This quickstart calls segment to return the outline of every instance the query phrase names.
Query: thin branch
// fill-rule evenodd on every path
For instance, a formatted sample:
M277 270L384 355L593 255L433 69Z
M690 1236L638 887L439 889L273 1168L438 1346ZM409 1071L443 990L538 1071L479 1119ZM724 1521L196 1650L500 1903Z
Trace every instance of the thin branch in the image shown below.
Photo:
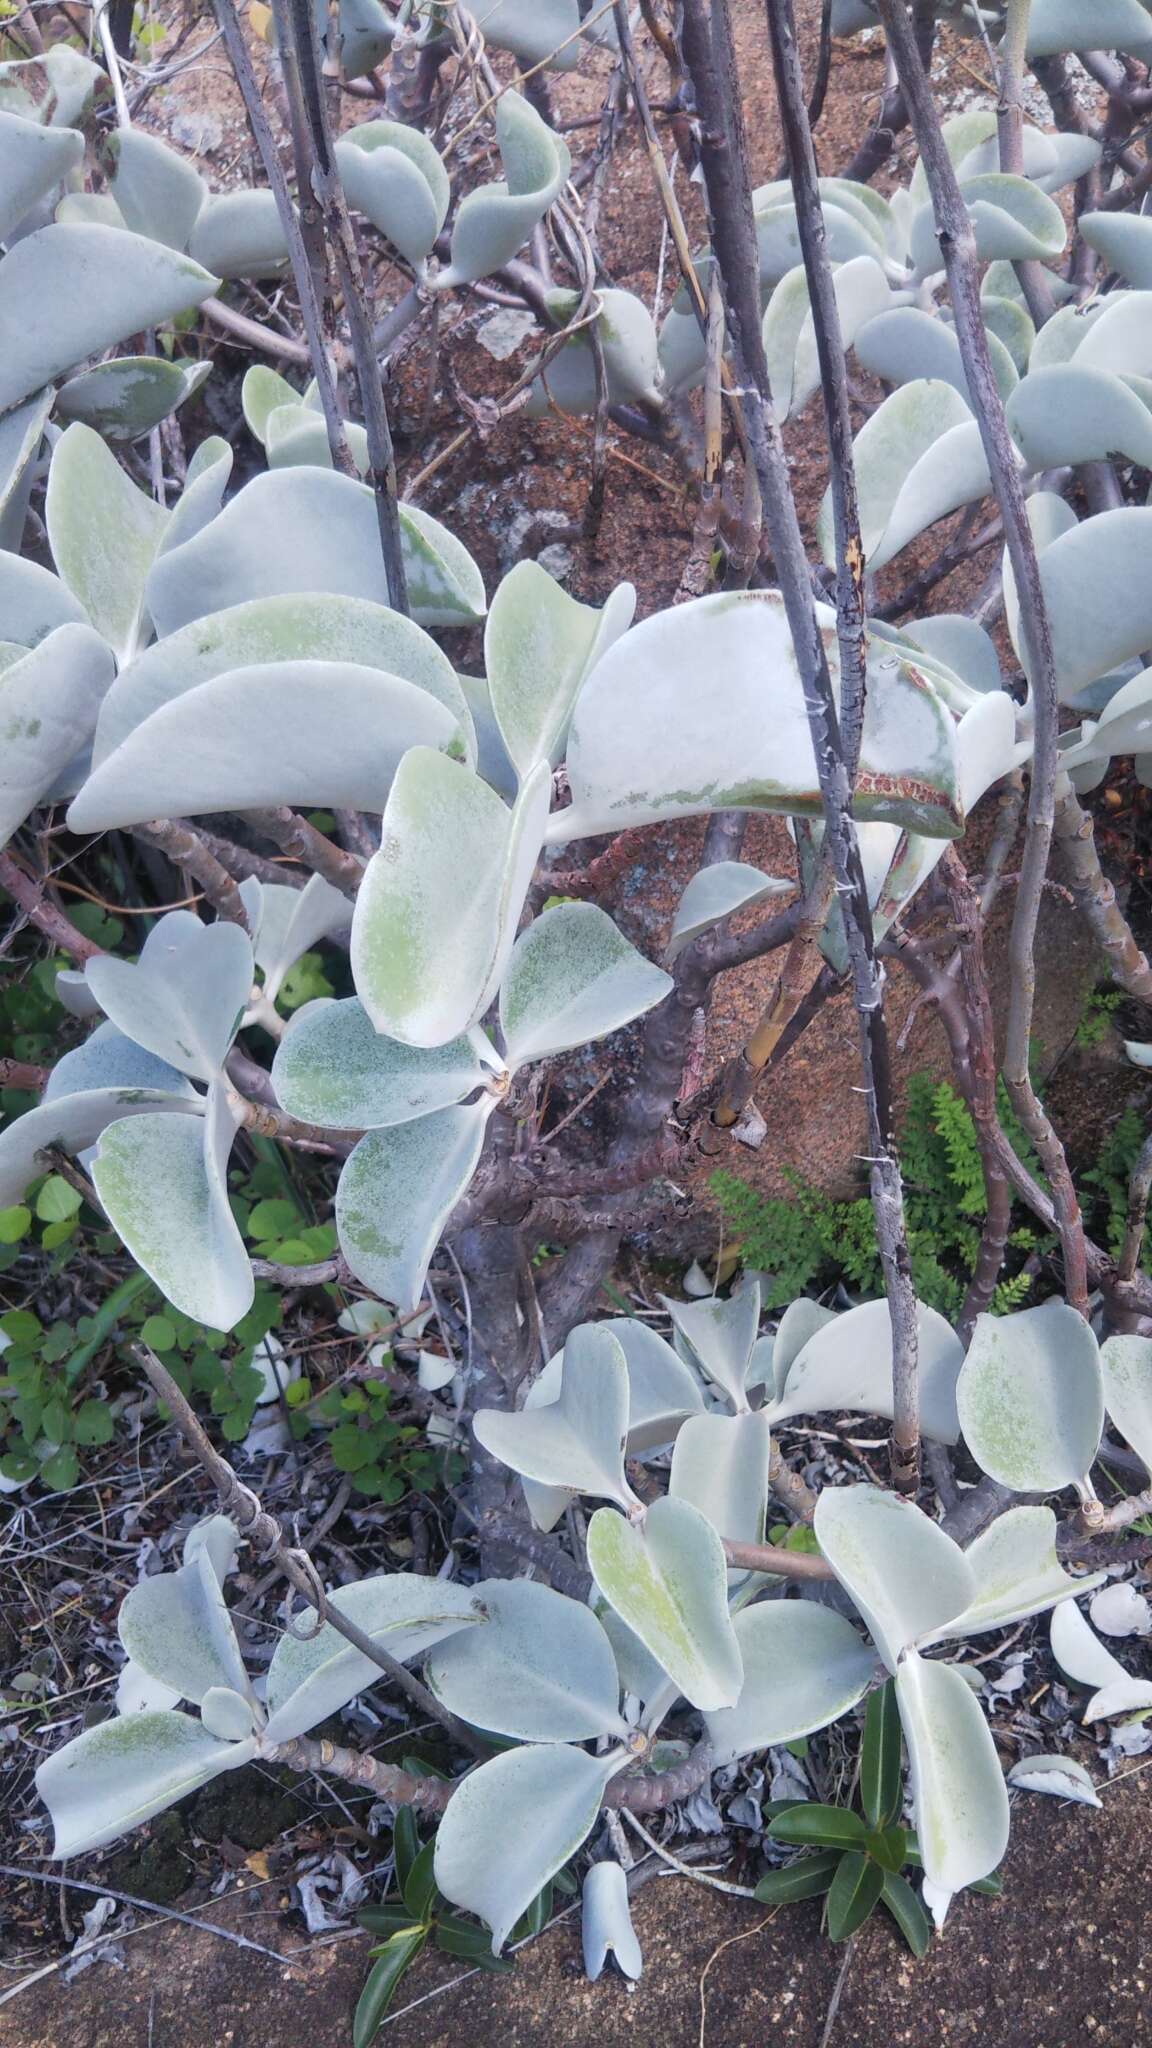
M683 46L701 118L701 158L712 223L712 247L722 275L752 457L755 464L771 546L801 678L820 787L827 841L843 911L859 1025L877 1239L892 1320L894 1402L893 1473L898 1486L915 1487L919 1444L916 1310L903 1222L902 1188L893 1135L888 1043L883 1014L882 979L874 951L871 909L851 809L851 786L845 764L830 673L813 602L808 566L779 430L770 405L768 375L761 334L757 248L742 115L727 0L715 0L710 13L703 0L683 0Z
M308 821L287 807L253 809L244 813L250 824L293 858L302 862L347 896L355 898L363 876L364 863L337 846Z
M1008 552L1016 582L1032 692L1035 730L1024 853L1010 941L1011 980L1003 1068L1012 1105L1038 1152L1053 1191L1064 1257L1066 1293L1071 1306L1088 1313L1083 1223L1064 1150L1030 1084L1029 1055L1035 992L1034 945L1053 829L1059 714L1054 657L1038 562L1019 473L991 361L980 301L980 283L973 229L945 143L929 80L902 0L876 0L890 51L905 93L934 210L936 227L950 288L955 328L969 389L1004 526Z
M1057 787L1054 827L1056 849L1077 908L1082 912L1106 958L1111 978L1131 996L1152 1007L1152 966L1136 941L1130 927L1119 908L1113 886L1102 871L1091 815L1081 806L1066 777L1061 774Z
M81 966L105 950L82 934L58 907L48 900L44 892L45 884L37 881L19 864L9 849L0 852L0 888L10 895L24 915L24 920L33 926Z
M1123 1282L1131 1282L1136 1275L1143 1247L1150 1194L1152 1190L1152 1133L1143 1142L1130 1177L1124 1239L1117 1267L1118 1277Z
M194 877L222 919L249 929L248 916L236 881L197 832L187 825L178 821L158 819L132 828L132 836L164 853L174 866L185 870Z

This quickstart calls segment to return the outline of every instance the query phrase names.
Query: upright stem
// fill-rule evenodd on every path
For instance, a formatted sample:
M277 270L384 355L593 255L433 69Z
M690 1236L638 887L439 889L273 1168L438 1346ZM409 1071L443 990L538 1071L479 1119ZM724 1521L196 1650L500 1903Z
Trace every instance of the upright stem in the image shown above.
M874 951L871 911L851 810L851 783L845 762L831 678L812 597L808 566L779 430L771 408L760 321L759 268L742 113L727 0L683 0L683 47L699 110L701 160L711 213L713 250L723 279L734 353L744 400L749 444L758 477L770 542L802 683L821 792L827 840L844 914L860 1033L874 1214L892 1324L894 1400L893 1478L904 1490L916 1487L919 1462L919 1425L917 1321L904 1226L900 1175L893 1145L889 1055L882 1003L882 979Z
M978 266L973 231L943 136L932 92L902 0L876 0L887 40L907 101L935 213L936 226L949 284L956 332L971 397L1000 510L1017 589L1033 701L1035 733L1024 852L1010 944L1011 980L1003 1069L1012 1105L1035 1145L1051 1185L1058 1218L1069 1304L1087 1313L1087 1281L1082 1220L1063 1148L1032 1088L1028 1067L1035 991L1034 944L1053 830L1055 784L1058 761L1058 703L1053 649L1036 554L1019 473L991 363L980 303Z
M997 124L1000 168L1003 173L1024 176L1023 123L1023 76L1031 0L1007 0L1004 28L999 47ZM1042 264L1033 259L1017 261L1013 267L1034 323L1039 328L1054 312L1054 301L1048 276Z

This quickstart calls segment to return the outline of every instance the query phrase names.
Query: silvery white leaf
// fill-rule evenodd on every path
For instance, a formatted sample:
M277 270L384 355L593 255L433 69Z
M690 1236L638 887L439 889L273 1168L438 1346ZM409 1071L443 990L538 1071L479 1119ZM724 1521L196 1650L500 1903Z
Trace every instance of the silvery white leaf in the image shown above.
M664 1496L647 1509L642 1529L611 1508L599 1508L589 1522L587 1544L589 1568L601 1593L692 1704L707 1712L736 1704L744 1675L740 1651L728 1612L726 1564L720 1539L704 1516L687 1502Z
M960 192L972 223L977 253L981 260L1048 260L1061 254L1067 240L1064 219L1054 201L1027 178L994 170L964 179ZM923 207L911 222L910 253L915 269L922 275L944 268L935 226L932 205Z
M234 1570L239 1549L243 1540L240 1530L230 1517L222 1514L213 1514L203 1518L191 1527L185 1539L182 1555L184 1564L188 1564L201 1552L206 1554L221 1587Z
M355 124L337 143L336 156L349 204L365 214L411 264L418 265L429 255L446 217L450 196L449 177L438 151L422 132L402 122L378 120Z
M922 1902L931 1915L937 1933L942 1932L950 1905L954 1894L951 1889L933 1884L926 1876L922 1881L921 1890Z
M733 1625L743 1658L744 1682L735 1706L705 1716L715 1767L795 1739L835 1721L861 1698L878 1669L875 1656L846 1618L811 1600L774 1599L760 1602L735 1615Z
M394 779L383 818L380 850L369 863L357 898L351 941L352 971L358 995L378 1031L412 1045L438 1046L472 1028L487 1008L503 976L542 841L551 790L551 773L544 762L528 777L511 811L479 777L425 747L414 747L404 757Z
M20 1198L29 1182L47 1170L48 1163L41 1155L48 1149L60 1149L72 1155L84 1152L111 1123L159 1111L201 1115L203 1107L202 1099L134 1085L93 1088L46 1101L7 1124L0 1134L0 1206L9 1206Z
M128 1658L119 1674L115 1696L116 1713L122 1715L145 1711L162 1711L175 1707L181 1696L179 1691L153 1678Z
M134 963L109 954L95 955L86 966L88 985L107 1015L125 1034L173 1066L209 1083L220 1071L245 1011L253 977L252 945L247 933L234 923L220 921L206 926L192 911L176 910L159 917Z
M50 389L33 396L0 418L0 549L18 552L22 541L37 459L47 421L53 407L53 393Z
M8 241L12 232L39 201L61 184L84 158L84 137L74 129L63 127L49 128L13 112L0 111L0 241Z
M74 421L63 433L53 450L45 502L45 522L56 568L123 665L135 652L144 633L144 588L168 518L166 511L133 483L99 435L80 421ZM149 815L158 815L164 808L158 803Z
M988 1629L1002 1627L1093 1588L1104 1580L1103 1573L1075 1579L1060 1566L1056 1551L1056 1517L1048 1507L1024 1505L1007 1509L964 1552L976 1582L975 1602L944 1627L921 1643L958 1639Z
M599 1980L610 1952L623 1975L632 1981L639 1980L643 1966L641 1949L633 1928L628 1903L627 1877L621 1865L612 1860L593 1863L585 1877L582 1895L582 1951L586 1976L593 1982Z
M673 1452L669 1488L670 1495L687 1501L705 1515L720 1536L732 1541L761 1544L765 1541L771 1450L770 1425L763 1412L690 1416L679 1430ZM742 1567L729 1572L729 1585L741 1583L748 1575Z
M1096 1593L1091 1602L1089 1610L1092 1625L1104 1635L1115 1638L1143 1637L1152 1633L1152 1605L1129 1581L1108 1585Z
M209 196L206 185L192 164L154 135L137 126L119 127L108 140L114 167L108 186L127 228L180 252L187 249L198 217Z
M782 420L799 413L820 384L818 355L806 271L802 264L786 274L774 288L763 321L762 334L768 365L774 406ZM837 267L832 277L844 349L850 346L859 328L888 308L892 295L881 264L874 255L860 255Z
M185 256L113 227L51 224L19 241L0 262L0 413L108 345L198 305L215 290L218 281Z
M638 1504L624 1472L629 1396L627 1363L620 1343L603 1322L577 1326L565 1343L559 1397L550 1403L513 1411L480 1409L473 1419L474 1434L485 1450L517 1472L546 1486L559 1486L615 1501L629 1511Z
M1124 1668L1095 1634L1074 1601L1067 1601L1054 1608L1050 1618L1049 1633L1053 1657L1062 1671L1077 1682L1095 1688L1106 1688L1129 1677Z
M686 886L677 908L665 953L666 961L670 966L682 950L700 933L738 909L750 907L776 895L793 893L795 885L792 881L766 875L761 870L740 862L724 861L699 869Z
M273 883L262 886L261 916L254 934L254 957L262 975L264 997L274 1004L291 966L323 938L350 930L352 907L348 898L319 875L313 874L302 890Z
M32 649L52 631L67 624L91 624L83 607L59 578L39 565L3 549L0 553L0 599L6 640Z
M861 501L860 505L861 535L866 556L870 559L880 547L902 489L917 463L948 433L972 424L972 417L964 398L948 382L918 378L901 384L875 410L854 440L854 457L860 476ZM826 560L836 560L830 494L826 492L819 515L818 536Z
M105 1128L90 1172L110 1222L132 1255L179 1312L218 1330L231 1330L253 1304L254 1282L248 1254L227 1199L227 1164L235 1132L233 1113L223 1089L214 1083L203 1122L162 1113L121 1120Z
M1096 722L1084 721L1080 745L1070 748L1060 764L1071 773L1083 763L1104 759L1120 754L1142 754L1148 747L1152 726L1152 670L1142 669L1116 691Z
M628 1730L619 1713L619 1679L611 1644L591 1609L544 1586L523 1579L481 1581L471 1590L489 1617L482 1627L462 1631L433 1649L426 1668L428 1684L450 1710L475 1727L522 1741L551 1743L586 1740L607 1735L626 1740Z
M458 206L452 233L449 265L439 273L435 284L441 290L485 277L512 258L564 187L571 168L570 154L563 140L551 130L526 99L511 91L498 97L493 118L506 180L481 186L468 193Z
M498 1955L514 1925L550 1878L575 1854L593 1827L608 1781L629 1759L620 1751L597 1757L566 1745L517 1747L475 1768L456 1788L437 1831L434 1864L436 1886L452 1903L478 1915L492 1928L492 1953Z
M946 1533L914 1504L872 1485L826 1486L818 1498L813 1525L819 1546L836 1576L862 1614L888 1668L895 1672L907 1647L943 1628L973 1603L977 1581L965 1555Z
M49 1076L41 1101L46 1104L60 1097L97 1089L134 1088L165 1091L202 1109L204 1101L181 1071L129 1038L111 1022L102 1022L82 1043L60 1059Z
M120 673L102 708L94 758L100 762L152 713L171 700L228 672L279 663L286 671L291 663L337 663L383 671L420 687L447 708L457 722L469 759L474 749L469 711L451 664L426 631L402 615L364 599L305 592L259 599L218 611L171 634L141 654ZM182 499L173 512L173 522L180 519ZM186 496L207 477L186 488Z
M636 605L633 585L619 584L601 610L577 602L534 561L519 562L501 582L494 596L485 627L485 663L490 703L510 758L522 777L543 761L555 761L561 755L574 703L585 677L602 653L627 631Z
M0 846L4 846L35 806L49 797L61 775L93 736L102 699L114 678L115 663L106 642L87 624L59 625L31 650L18 649L18 658L0 672L0 719L5 743L0 758Z
M1142 1068L1152 1068L1152 1045L1134 1041L1124 1040L1124 1050L1129 1060L1135 1065Z
M768 1407L773 1420L842 1409L892 1418L892 1358L891 1321L886 1300L865 1303L816 1325L788 1364L783 1393ZM918 1303L921 1428L927 1435L949 1444L958 1440L956 1389L964 1352L950 1325L936 1311Z
M862 366L885 381L901 388L914 381L948 388L967 405L970 393L959 345L952 327L915 306L897 306L879 315L858 329L853 346ZM994 374L1001 397L1006 400L1019 378L1009 350L993 335L986 336ZM871 450L870 459L876 459L875 450L885 445L879 432L866 443L856 437L862 451ZM886 419L899 420L901 413L886 414ZM960 423L958 416L947 422L951 425ZM920 403L929 404L926 393Z
M146 590L148 608L161 638L204 615L252 600L309 591L360 598L386 605L388 596L373 494L364 484L330 470L301 466L256 475L197 536L159 557ZM405 505L399 514L413 616L423 625L465 625L484 615L483 583L467 550L428 514Z
M827 1324L835 1319L836 1311L819 1303L810 1297L800 1296L788 1305L780 1319L772 1340L771 1378L763 1383L771 1387L773 1399L777 1402L781 1399L791 1368L809 1341Z
M1078 366L1147 379L1152 372L1152 349L1147 332L1148 313L1152 302L1152 293L1133 291L1118 292L1107 294L1098 318L1091 323L1076 352Z
M1125 1674L1123 1678L1103 1687L1094 1694L1085 1707L1083 1718L1085 1724L1122 1715L1140 1714L1145 1719L1152 1708L1152 1683Z
M576 705L566 759L573 804L551 817L548 836L553 842L726 807L815 814L817 777L794 647L777 591L717 593L650 616L606 653L589 676ZM951 837L957 827L954 725L934 691L889 645L871 644L862 761L869 794L858 799L856 813ZM839 684L835 646L829 649L834 688ZM832 624L832 614L817 606L821 624Z
M970 687L986 694L1000 690L1003 682L996 648L989 634L973 620L961 613L942 613L901 625L903 636L941 661Z
M455 752L460 746L458 725L450 712L424 689L381 670L333 661L298 661L240 668L206 681L161 706L96 767L69 814L73 830L87 831L139 822L145 818L294 804L307 810L321 804L382 812L398 763L412 746Z
M1100 1348L1100 1363L1103 1376L1105 1405L1110 1416L1133 1449L1152 1471L1152 1340L1134 1335L1114 1334Z
M418 1361L418 1385L426 1392L438 1392L452 1383L458 1369L454 1360L421 1350Z
M1034 1754L1020 1759L1007 1772L1007 1782L1012 1788L1032 1791L1099 1808L1102 1802L1088 1773L1075 1759L1063 1756Z
M698 1302L683 1303L666 1296L659 1297L703 1375L724 1394L736 1412L747 1411L746 1382L747 1371L760 1320L760 1286L757 1278L746 1276L727 1298L714 1295Z
M157 551L159 557L194 537L220 512L233 465L233 453L227 442L213 436L200 443L188 466L184 490L172 508Z
M901 484L892 505L882 539L872 552L871 563L875 569L884 565L927 528L960 506L974 503L990 493L991 479L977 422L967 421L942 434L915 462Z
M577 0L491 0L484 13L484 37L496 47L511 51L522 67L544 63L549 68L572 69L580 62L580 45L574 40L580 29L581 21Z
M114 1718L87 1730L49 1756L36 1771L36 1786L52 1817L55 1830L54 1857L71 1858L95 1849L151 1818L223 1772L239 1768L256 1754L256 1737L240 1742L220 1742L196 1720L177 1712L144 1711Z
M1152 221L1137 213L1088 211L1079 217L1078 230L1087 244L1103 257L1107 268L1119 272L1134 288L1145 289L1152 287Z
M1031 352L1035 341L1036 329L1025 307L1015 298L1001 297L982 292L981 309L986 331L997 338L1007 350L1021 379L1027 374Z
M1078 0L1035 0L1028 19L1027 60L1091 48L1117 49L1143 57L1151 55L1152 35L1146 10L1135 0L1096 0L1091 13L1086 15Z
M508 1063L514 1069L605 1037L661 1002L674 986L669 976L642 957L603 910L591 903L560 903L538 915L514 944L501 984L499 1013Z
M1011 395L1005 411L1009 426L1031 469L1092 461L1121 455L1145 467L1152 465L1152 417L1139 399L1117 375L1074 363L1033 371Z
M378 1666L326 1621L316 1634L303 1639L286 1633L278 1642L268 1669L265 1700L269 1718L263 1736L267 1745L290 1741L334 1714L382 1677ZM396 1572L360 1580L329 1595L327 1603L399 1661L408 1662L460 1628L482 1625L483 1617L472 1590L449 1581Z
M241 1741L253 1732L255 1717L251 1701L232 1689L224 1687L211 1687L205 1692L201 1701L201 1721L207 1731L222 1740Z
M280 1104L294 1116L337 1129L359 1131L410 1122L459 1102L483 1084L486 1075L471 1038L462 1036L434 1048L413 1047L377 1033L361 1004L354 999L310 1003L291 1023L277 1050L272 1070L273 1086Z
M174 1688L179 1696L198 1704L210 1688L226 1688L250 1699L250 1688L233 1624L210 1556L202 1549L176 1570L142 1578L124 1597L118 1619L118 1634L128 1658L150 1677Z
M1055 1491L1084 1479L1096 1457L1105 1414L1098 1344L1087 1322L1062 1302L1050 1301L1037 1308L999 1317L979 1316L957 1384L958 1411L965 1440L981 1467L995 1479L1018 1492Z
M388 1130L370 1130L349 1155L336 1188L335 1215L341 1251L351 1271L368 1287L403 1313L418 1307L430 1262L451 1211L470 1183L481 1153L491 1097L474 1105L447 1108Z
M1009 1803L1001 1766L983 1709L955 1667L928 1661L910 1650L896 1673L897 1699L910 1761L911 1788L918 1844L928 1882L943 1891L955 1892L991 1873L1003 1858L1009 1834Z
M270 190L238 190L210 195L197 218L188 245L190 257L222 279L242 277L260 279L277 278L288 266L288 247L275 196Z
M0 64L0 105L4 110L43 121L47 126L72 126L90 104L96 85L106 77L100 67L65 41L48 46L42 55L25 60L16 60Z
M587 416L596 412L598 401L596 362L591 338L594 331L600 345L606 402L610 405L638 402L648 405L661 404L658 338L647 305L633 293L609 288L598 291L599 314L593 321L576 329L535 380L523 416L542 419L552 410L571 416ZM554 326L567 326L579 309L580 295L574 291L552 289L545 298Z

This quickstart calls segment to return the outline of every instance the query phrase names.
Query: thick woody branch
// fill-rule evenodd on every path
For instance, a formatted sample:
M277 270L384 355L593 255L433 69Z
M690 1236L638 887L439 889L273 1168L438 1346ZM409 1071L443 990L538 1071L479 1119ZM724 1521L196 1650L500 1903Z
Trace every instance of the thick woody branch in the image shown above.
M223 920L235 923L248 930L247 913L236 881L196 831L182 822L159 819L131 828L133 837L165 854L173 866L186 871L202 888L206 897Z
M299 814L287 807L251 810L245 814L252 826L293 858L302 862L347 896L355 898L363 876L363 863L354 856L343 851Z
M1067 885L1106 957L1111 978L1131 996L1152 1007L1152 967L1138 945L1116 899L1115 890L1102 871L1091 815L1081 806L1066 777L1061 774L1057 787L1054 828L1055 844Z
M81 933L58 907L46 897L44 884L35 880L18 862L9 849L0 853L0 886L13 900L23 913L24 921L32 925L80 966L104 950Z

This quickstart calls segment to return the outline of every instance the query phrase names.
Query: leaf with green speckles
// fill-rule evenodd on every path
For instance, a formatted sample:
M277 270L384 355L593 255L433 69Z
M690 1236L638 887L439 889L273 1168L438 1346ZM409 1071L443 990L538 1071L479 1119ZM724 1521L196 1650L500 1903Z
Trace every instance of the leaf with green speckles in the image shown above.
M500 1019L509 1064L514 1068L603 1038L650 1009L671 992L671 977L647 961L624 937L609 915L591 903L562 903L540 914L517 941L508 963L500 994Z
M1100 1348L1100 1361L1103 1374L1105 1403L1111 1418L1136 1453L1152 1472L1152 1338L1115 1333Z
M1057 1520L1051 1509L1036 1504L1009 1508L969 1545L964 1554L975 1578L976 1598L960 1615L921 1643L961 1639L970 1634L1003 1627L1090 1590L1104 1582L1108 1574L1101 1572L1073 1579L1060 1564L1056 1552Z
M583 1324L570 1333L563 1352L559 1392L555 1399L513 1411L480 1409L474 1417L474 1434L485 1449L515 1472L544 1487L560 1487L615 1501L628 1510L638 1505L626 1477L624 1463L629 1414L629 1377L623 1347L604 1322Z
M406 1124L457 1103L483 1085L486 1074L471 1040L463 1036L436 1048L412 1047L377 1033L361 1004L356 999L312 1003L292 1022L277 1051L271 1075L278 1100L292 1115L339 1130L364 1130Z
M728 1612L726 1563L719 1536L699 1510L684 1501L665 1496L648 1508L642 1529L611 1508L598 1509L588 1525L588 1562L598 1589L693 1705L707 1712L735 1706L743 1683L743 1665L738 1641Z
M357 897L350 955L357 993L377 1030L410 1045L437 1047L469 1030L485 1012L501 981L542 842L551 789L551 774L545 762L532 772L511 810L483 780L423 746L406 753L396 774L383 817L380 849L369 863Z
M228 1204L227 1164L236 1128L224 1090L212 1088L204 1120L163 1114L137 1117L112 1124L103 1132L91 1175L107 1217L133 1257L179 1312L218 1330L232 1330L253 1303L254 1281L247 1251Z
M1104 1389L1097 1341L1088 1323L1063 1303L1051 1300L1040 1307L1001 1317L979 1316L956 1389L962 1433L975 1459L992 1478L1018 1492L1049 1492L1084 1480L1096 1456L1104 1420Z
M242 1766L256 1754L257 1738L236 1742L218 1740L196 1719L176 1711L144 1711L114 1717L88 1729L46 1759L36 1771L36 1788L50 1811L55 1827L54 1857L71 1858L95 1849L155 1816L222 1773Z
M219 1074L246 1008L253 981L252 941L239 925L222 920L207 926L191 911L175 910L158 919L134 963L109 954L95 955L86 968L87 984L103 1010L125 1034L178 1069L208 1083Z
M394 1128L370 1131L356 1146L342 1169L336 1195L335 1216L341 1250L352 1272L370 1289L405 1313L418 1306L430 1261L451 1211L468 1186L478 1163L491 1097L471 1106L447 1108Z

